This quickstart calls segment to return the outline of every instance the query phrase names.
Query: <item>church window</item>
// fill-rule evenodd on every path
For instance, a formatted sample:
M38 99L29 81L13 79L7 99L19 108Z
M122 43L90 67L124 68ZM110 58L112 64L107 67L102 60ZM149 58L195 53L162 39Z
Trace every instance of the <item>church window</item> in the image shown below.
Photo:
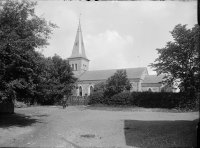
M75 46L78 46L78 43L75 43Z
M72 64L72 70L74 70L74 64Z
M77 70L77 64L75 64L75 70Z
M82 96L82 87L80 85L79 90L79 96Z
M152 89L150 88L148 88L148 92L152 92Z

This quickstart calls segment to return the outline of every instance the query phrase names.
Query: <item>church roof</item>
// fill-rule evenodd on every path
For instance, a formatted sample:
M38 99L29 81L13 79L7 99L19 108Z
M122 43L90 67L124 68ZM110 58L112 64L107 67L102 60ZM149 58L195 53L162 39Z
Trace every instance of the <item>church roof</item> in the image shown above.
M91 81L98 80L105 80L111 76L118 70L121 70L119 69L110 69L108 70L103 70L87 71L85 72L80 76L78 81L82 81L91 80ZM142 68L127 68L125 69L127 73L127 77L130 79L141 78L141 77L143 73L146 69L145 67L140 67Z
M84 45L83 40L81 26L80 21L79 19L79 23L77 32L73 48L72 53L70 57L68 59L72 58L76 58L78 57L83 58L87 60L89 59L86 57Z
M155 75L146 75L142 83L157 83L162 82L162 80L164 76L165 75L157 75L159 76Z

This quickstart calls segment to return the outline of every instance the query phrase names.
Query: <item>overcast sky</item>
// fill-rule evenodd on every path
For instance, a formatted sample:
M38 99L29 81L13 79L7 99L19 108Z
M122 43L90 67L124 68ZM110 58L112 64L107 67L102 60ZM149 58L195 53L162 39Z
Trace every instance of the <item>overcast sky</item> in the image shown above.
M60 27L55 29L49 41L50 45L44 49L43 54L47 57L56 54L65 59L71 55L78 26L79 16L81 12L81 25L86 53L86 55L90 61L89 70L117 69L122 68L147 67L150 74L156 74L153 70L148 67L149 63L152 63L158 56L156 49L165 47L166 42L174 40L173 39L170 33L177 24L188 24L188 28L192 28L197 22L197 10L196 1L187 2L173 1L162 2L158 1L123 1L107 2L103 1L97 2L83 2L79 1L75 2L63 1L39 1L35 11L37 15L42 16L48 21L56 24Z

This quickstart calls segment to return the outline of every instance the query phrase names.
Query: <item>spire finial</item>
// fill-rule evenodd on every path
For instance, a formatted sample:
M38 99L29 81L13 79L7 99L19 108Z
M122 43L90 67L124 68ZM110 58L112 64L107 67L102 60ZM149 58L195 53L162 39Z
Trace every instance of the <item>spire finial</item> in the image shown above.
M79 15L79 21L80 23L81 12Z

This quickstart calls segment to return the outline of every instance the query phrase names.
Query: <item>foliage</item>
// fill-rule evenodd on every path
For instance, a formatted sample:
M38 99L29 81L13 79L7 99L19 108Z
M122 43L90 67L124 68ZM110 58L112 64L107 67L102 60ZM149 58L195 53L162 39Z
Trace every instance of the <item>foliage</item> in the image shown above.
M109 104L114 104L116 106L122 106L120 105L124 106L128 106L131 105L131 101L130 96L131 98L131 92L127 91L128 92L123 92L115 95L110 98L109 100Z
M170 109L174 108L184 110L198 110L199 100L199 96L200 94L196 93L186 92L175 93L167 92L123 92L115 95L109 98L107 98L103 96L103 92L96 92L91 95L89 104L91 105L95 105L100 104L112 106L133 106L149 108L165 108Z
M104 92L106 88L104 87L106 87L106 83L104 82L100 82L102 83L95 84L94 87L93 91L95 92L99 91Z
M37 54L34 49L37 48L41 48L48 44L47 39L49 38L49 34L51 34L51 28L55 28L55 25L51 23L47 24L45 20L39 17L34 14L34 6L37 4L33 2L29 3L30 2L21 2L8 0L3 6L3 9L0 10L0 58L1 56L0 63L0 89L4 94L7 98L12 98L12 99L16 98L16 89L21 89L26 90L25 93L31 94L30 91L34 86L33 79L34 75L36 75L35 71L37 66L35 60Z
M200 29L198 25L195 25L192 29L188 29L187 30L186 25L177 24L171 33L174 39L173 43L172 41L168 42L167 43L165 47L160 49L156 49L158 52L159 56L155 61L155 63L151 63L150 66L151 67L156 69L154 70L158 72L158 74L164 73L166 74L165 81L168 84L173 84L174 80L179 80L181 81L181 85L179 86L182 90L187 91L189 90L191 86L195 87L196 90L199 90L199 82L200 84L199 77L200 77L199 72L199 55L198 50L200 33Z
M98 91L91 93L89 97L89 104L88 102L89 105L94 104L92 105L96 104L94 105L101 104L106 104L106 102L104 98L105 98L104 95L105 94L101 91Z
M127 77L126 70L117 70L114 74L114 75L108 78L106 82L105 90L104 93L105 91L105 96L110 97L116 94L120 93L124 91L130 91L131 87L130 81L129 81Z
M52 33L52 29L57 27L56 25L46 21L45 19L36 15L34 11L35 7L38 4L35 2L21 1L23 2L7 0L3 5L3 9L0 9L0 77L0 101L4 99L9 99L13 100L16 99L20 101L31 102L32 104L36 102L47 102L50 100L51 103L55 100L51 99L59 96L58 98L64 94L69 94L70 90L71 90L76 79L73 77L73 73L67 60L62 59L56 55L51 58L46 58L40 53L35 51L35 49L40 49L49 46L48 40Z
M57 55L54 55L52 58L50 57L46 59L46 66L43 72L43 77L42 82L40 85L40 90L42 90L43 98L44 98L52 103L57 101L63 97L64 93L66 95L71 95L71 91L74 87L74 85L73 85L77 79L73 76L73 73L70 66L68 61L63 59ZM58 100L54 100L54 99L58 99Z
M28 105L23 102L15 101L14 106L16 108L26 108L27 106Z

